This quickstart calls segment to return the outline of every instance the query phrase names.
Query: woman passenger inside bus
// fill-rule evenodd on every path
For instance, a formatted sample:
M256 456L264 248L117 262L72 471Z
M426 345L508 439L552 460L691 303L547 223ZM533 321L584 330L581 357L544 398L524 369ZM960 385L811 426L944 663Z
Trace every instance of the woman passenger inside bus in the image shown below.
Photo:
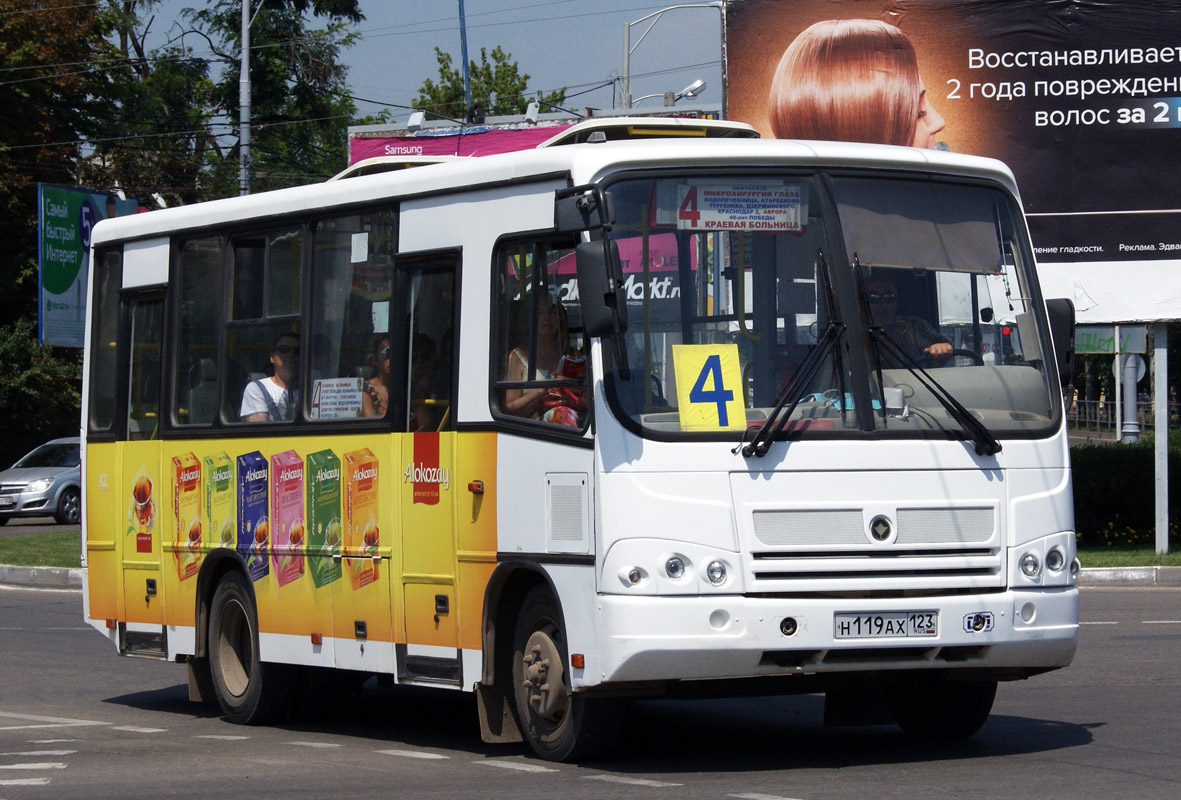
M391 348L389 336L383 333L374 336L371 344L369 362L374 371L373 376L363 382L362 395L361 416L366 417L384 416L388 408L389 398Z
M536 350L533 375L528 375L529 357L528 320L524 318L518 345L508 353L506 368L506 380L514 382L580 379L585 378L585 359L570 345L566 311L552 291L541 298L537 305L536 322ZM585 408L585 390L566 387L539 387L506 390L502 410L512 415L577 427L581 425L581 413Z
M944 128L945 120L932 106L919 73L916 53L910 40L899 28L878 20L850 19L819 21L800 33L786 49L777 67L768 99L768 115L775 138L787 138L858 142L936 148L935 136Z
M239 418L244 422L282 421L293 419L299 396L297 386L300 352L300 340L296 334L288 332L278 335L268 357L273 371L272 376L248 382L243 393Z

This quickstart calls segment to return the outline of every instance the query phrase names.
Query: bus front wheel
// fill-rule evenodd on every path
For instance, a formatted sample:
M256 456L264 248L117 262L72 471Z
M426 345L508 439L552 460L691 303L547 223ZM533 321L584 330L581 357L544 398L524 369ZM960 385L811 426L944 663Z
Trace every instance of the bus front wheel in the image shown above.
M284 707L290 679L283 665L265 663L260 660L257 614L250 585L247 578L239 572L233 571L224 575L214 594L210 609L209 638L209 662L213 686L218 702L227 719L237 724L254 724L274 719Z
M983 726L991 711L998 683L994 681L946 681L934 684L923 681L915 681L893 689L888 694L888 703L896 722L905 733L916 740L929 742L962 740L972 736Z
M591 758L606 753L613 743L618 728L619 702L609 698L589 698L570 690L567 648L557 605L547 588L539 586L530 591L522 604L515 627L512 672L514 708L522 734L537 755L552 762Z

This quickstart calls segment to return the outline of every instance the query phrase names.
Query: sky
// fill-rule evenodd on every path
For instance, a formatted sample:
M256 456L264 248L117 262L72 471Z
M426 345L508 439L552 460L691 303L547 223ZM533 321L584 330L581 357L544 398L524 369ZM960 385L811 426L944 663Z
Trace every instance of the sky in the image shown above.
M546 92L567 88L567 108L583 112L587 106L607 110L619 101L619 83L609 84L622 73L624 26L675 3L638 0L464 0L469 58L478 62L480 49L501 46L529 77L528 89ZM362 115L388 106L395 122L406 120L409 107L425 79L439 76L434 46L452 54L456 65L460 64L459 0L361 0L360 6L367 19L355 27L360 40L343 54L354 96L370 101L356 103ZM665 91L679 91L700 78L708 85L694 104L721 104L720 13L715 7L694 7L666 11L639 44L652 19L631 27L633 49L630 68L633 99L654 93L660 96L641 101L640 107L659 107ZM161 40L176 25L182 8L202 6L201 0L164 0L158 5L150 32Z

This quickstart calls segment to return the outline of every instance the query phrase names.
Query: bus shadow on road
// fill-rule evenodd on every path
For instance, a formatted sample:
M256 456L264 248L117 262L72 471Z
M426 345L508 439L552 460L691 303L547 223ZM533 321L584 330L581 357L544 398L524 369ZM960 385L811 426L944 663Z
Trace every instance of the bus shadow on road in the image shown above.
M926 743L911 740L894 725L830 728L824 726L824 698L818 695L761 697L723 700L648 700L631 702L619 732L619 743L613 755L586 766L622 773L718 773L796 768L816 769L982 759L1049 752L1091 744L1093 729L1103 723L1079 724L994 713L979 733L964 742ZM348 737L374 744L459 752L488 757L533 756L524 744L490 745L480 740L475 698L472 694L411 687L380 688L370 680L362 689L297 712L292 718L269 726L278 730ZM187 684L107 698L105 702L153 712L196 718L220 718L219 707L188 701Z
M1092 729L1101 723L1090 725L994 714L976 735L965 741L934 743L915 742L894 725L831 728L824 726L824 698L818 695L699 701L637 701L630 713L615 757L596 766L623 772L666 772L702 773L795 768L833 768L978 759L1038 753L1084 746L1092 741Z

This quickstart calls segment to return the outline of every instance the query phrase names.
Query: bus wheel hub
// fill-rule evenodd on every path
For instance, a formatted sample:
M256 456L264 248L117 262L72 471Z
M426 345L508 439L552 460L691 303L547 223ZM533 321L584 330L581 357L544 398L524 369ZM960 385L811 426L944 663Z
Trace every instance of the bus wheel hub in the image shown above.
M529 637L523 657L524 686L530 707L539 717L551 720L559 718L564 714L568 700L567 692L564 682L564 671L562 657L551 637L543 631L536 631Z

